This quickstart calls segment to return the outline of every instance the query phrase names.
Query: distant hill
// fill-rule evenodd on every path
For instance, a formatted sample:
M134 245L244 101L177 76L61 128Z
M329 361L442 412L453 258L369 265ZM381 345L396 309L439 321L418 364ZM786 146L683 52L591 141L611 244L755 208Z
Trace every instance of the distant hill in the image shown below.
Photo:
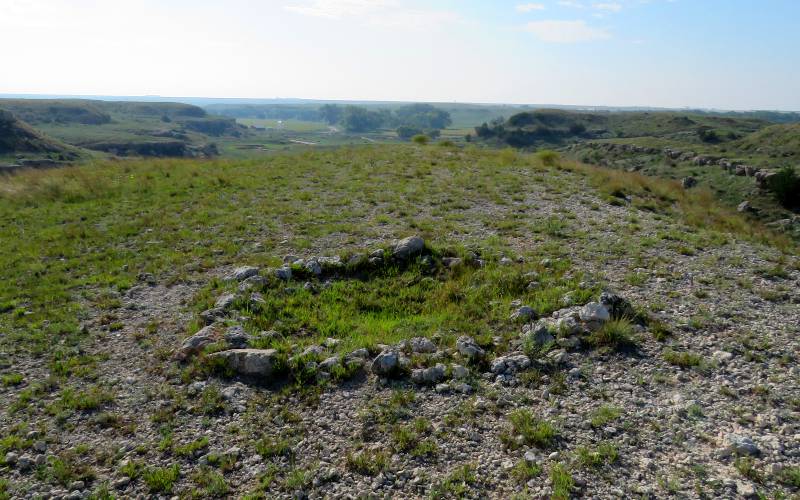
M13 154L24 153L47 154L53 153L73 156L75 152L65 145L33 129L30 125L20 120L11 112L0 109L0 154Z
M209 115L204 109L190 104L170 102L145 102L105 101L82 99L0 99L0 107L8 110L31 126L39 133L77 147L123 156L208 156L216 154L216 146L211 142L220 137L239 137L245 129L230 118Z
M775 125L764 128L738 141L737 145L740 150L755 153L759 153L770 156L791 156L800 155L800 124L789 124L785 125Z
M26 122L34 125L47 123L68 124L100 125L109 123L122 117L150 117L174 119L191 118L203 118L208 115L201 107L181 103L119 102L71 99L0 99L0 107L9 110Z
M542 109L513 115L508 120L485 123L475 128L475 133L479 139L516 147L531 148L563 145L590 139L601 139L647 137L700 142L723 142L739 139L769 125L767 121L751 118L735 118L705 114L687 114L671 112L578 112L550 109Z

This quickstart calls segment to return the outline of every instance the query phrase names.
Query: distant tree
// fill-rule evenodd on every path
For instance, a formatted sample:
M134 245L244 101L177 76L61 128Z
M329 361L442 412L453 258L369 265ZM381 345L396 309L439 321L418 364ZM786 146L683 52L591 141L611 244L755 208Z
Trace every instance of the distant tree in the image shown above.
M697 134L701 141L708 143L715 143L720 141L720 137L711 127L707 126L702 126L697 129Z
M475 127L475 132L477 137L482 138L489 138L494 137L495 133L494 129L484 122L484 123L479 126Z
M325 104L319 108L320 115L324 121L330 125L333 125L340 122L343 115L343 111L341 107L337 105L333 104Z
M400 125L415 127L422 129L436 130L445 128L451 124L452 120L450 114L446 111L429 104L412 104L398 108L395 112L395 116Z
M571 125L570 125L569 129L570 133L571 134L575 136L580 136L586 133L586 127L584 124L580 123L575 123Z
M408 140L415 136L424 133L421 129L414 127L403 125L395 129L398 135L401 139Z
M371 111L363 107L355 106L348 106L344 108L341 122L347 132L367 132L379 129L384 123L386 119L386 113L382 111Z
M793 167L787 166L780 170L773 176L769 178L768 187L775 195L779 202L784 206L788 208L795 208L800 207L800 176Z
M429 140L429 136L422 134L418 134L413 137L412 140L415 144L424 145L428 144Z

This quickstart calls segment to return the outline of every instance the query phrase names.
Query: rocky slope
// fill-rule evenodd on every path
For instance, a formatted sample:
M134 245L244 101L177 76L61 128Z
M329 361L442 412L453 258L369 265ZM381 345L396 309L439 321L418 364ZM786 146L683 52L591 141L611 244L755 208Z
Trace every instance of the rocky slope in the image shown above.
M340 219L380 228L366 238L339 227L295 247L291 233L280 233L267 251L254 235L242 234L246 248L226 263L190 273L141 273L129 287L105 292L103 302L82 298L81 325L87 336L78 351L93 363L54 366L52 358L20 353L3 357L2 468L8 497L86 498L92 493L117 497L356 497L581 498L741 498L797 494L800 459L799 272L796 255L734 236L688 226L678 218L599 195L589 177L520 156L402 149L370 152L366 173L354 161L336 171L354 183L361 176L406 175L405 198L393 207L432 217L439 224L426 227L426 246L399 252L394 240L415 230L389 221L373 226L372 215L341 213ZM467 339L462 331L443 331L409 342L372 339L362 351L353 337L328 340L323 332L291 328L286 317L263 332L255 326L270 316L257 299L309 312L325 307L326 292L349 283L351 270L361 269L358 282L369 288L375 268L411 259L411 270L383 276L384 296L426 284L472 300L486 283L519 276L525 282L460 313L491 318L492 332ZM260 380L235 375L236 363L210 361L230 348L272 349L278 369L254 368ZM614 302L601 291L612 290L633 306L623 333L601 326L614 320ZM210 322L213 332L204 353L176 357L186 340ZM464 188L453 177L486 179L483 193ZM299 178L326 178L325 170L302 170L287 160ZM363 194L351 194L346 208L368 207ZM308 159L315 167L338 159L328 153ZM404 280L426 266L419 278L392 289L391 279ZM288 196L294 190L272 183L272 197ZM327 179L325 191L341 196L339 183ZM446 213L437 211L456 191L459 196ZM420 164L432 164L429 175L413 176ZM331 366L357 360L345 374ZM339 201L318 197L319 211ZM606 341L594 334L601 331L625 342ZM19 305L5 308L7 314L25 315ZM246 208L247 189L234 194ZM420 198L413 191L441 187ZM65 382L53 374L71 372ZM129 235L120 244L136 245Z

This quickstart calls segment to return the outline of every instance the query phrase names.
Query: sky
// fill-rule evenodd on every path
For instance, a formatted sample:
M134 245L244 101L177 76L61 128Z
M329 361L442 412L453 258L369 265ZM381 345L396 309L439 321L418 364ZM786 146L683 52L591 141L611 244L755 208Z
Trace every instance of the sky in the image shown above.
M0 0L0 93L48 94L322 99L677 107L800 110L800 0L539 0L535 1L473 0Z

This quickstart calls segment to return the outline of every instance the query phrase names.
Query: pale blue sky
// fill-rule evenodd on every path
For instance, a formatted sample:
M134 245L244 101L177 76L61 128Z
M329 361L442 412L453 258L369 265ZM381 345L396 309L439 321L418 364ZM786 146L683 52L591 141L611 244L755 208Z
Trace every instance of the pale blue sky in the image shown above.
M0 0L0 46L4 47L0 93L21 93L344 99L529 103L800 110L800 1L794 0L597 0L477 1L433 0Z

